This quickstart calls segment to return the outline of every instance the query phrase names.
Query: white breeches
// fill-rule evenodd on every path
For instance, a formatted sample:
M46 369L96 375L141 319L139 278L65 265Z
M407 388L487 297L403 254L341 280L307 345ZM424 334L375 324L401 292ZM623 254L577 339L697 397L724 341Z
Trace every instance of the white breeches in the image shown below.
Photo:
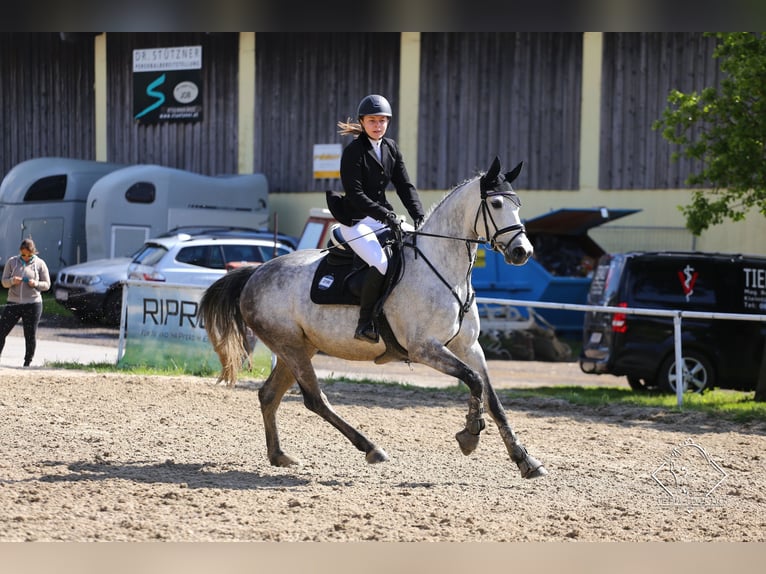
M388 265L388 261L386 255L375 234L376 231L386 227L386 225L368 216L363 219L354 226L339 225L340 234L351 249L369 265L376 268L381 274L385 275Z

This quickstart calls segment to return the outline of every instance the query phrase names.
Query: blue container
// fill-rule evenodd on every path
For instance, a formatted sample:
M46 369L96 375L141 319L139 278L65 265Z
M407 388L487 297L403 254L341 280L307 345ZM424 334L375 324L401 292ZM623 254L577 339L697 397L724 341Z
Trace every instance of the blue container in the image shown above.
M566 303L586 304L591 280L591 273L597 261L606 252L588 234L589 229L640 211L635 209L616 209L595 208L591 209L560 209L524 222L528 236L535 249L535 254L525 265L518 267L507 264L500 253L480 247L472 275L472 281L478 297L517 299ZM560 334L580 336L583 326L584 312L549 309L536 309ZM526 309L519 309L522 315L526 317Z

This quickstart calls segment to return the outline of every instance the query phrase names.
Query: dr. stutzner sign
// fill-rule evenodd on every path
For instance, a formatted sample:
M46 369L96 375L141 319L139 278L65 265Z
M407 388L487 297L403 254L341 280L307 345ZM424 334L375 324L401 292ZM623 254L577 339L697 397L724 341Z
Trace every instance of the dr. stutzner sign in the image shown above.
M202 119L202 46L182 46L133 50L134 119L141 124L148 124L161 122L198 121Z

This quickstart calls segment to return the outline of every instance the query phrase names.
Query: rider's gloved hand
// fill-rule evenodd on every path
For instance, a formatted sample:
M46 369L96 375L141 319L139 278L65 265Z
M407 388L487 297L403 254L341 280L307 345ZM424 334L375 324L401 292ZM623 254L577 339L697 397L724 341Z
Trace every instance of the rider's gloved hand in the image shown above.
M395 231L400 230L401 228L401 223L397 215L393 211L386 213L386 220L385 222L388 227Z
M422 226L424 218L420 217L420 218L415 219L414 224L415 229L420 229L421 225Z

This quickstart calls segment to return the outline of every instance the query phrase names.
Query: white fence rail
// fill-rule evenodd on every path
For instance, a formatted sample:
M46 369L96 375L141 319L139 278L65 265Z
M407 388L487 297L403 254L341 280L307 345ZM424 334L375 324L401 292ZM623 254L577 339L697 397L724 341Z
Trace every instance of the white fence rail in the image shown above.
M674 346L676 370L676 389L677 403L679 407L683 405L683 394L686 386L685 382L689 374L686 370L684 361L682 361L682 319L739 320L761 322L766 322L766 315L705 312L659 309L600 306L577 304L494 298L476 297L477 304L500 305L518 307L527 307L602 313L619 313L627 315L638 315L664 317L672 318L674 322ZM679 376L679 365L683 370L683 375Z

